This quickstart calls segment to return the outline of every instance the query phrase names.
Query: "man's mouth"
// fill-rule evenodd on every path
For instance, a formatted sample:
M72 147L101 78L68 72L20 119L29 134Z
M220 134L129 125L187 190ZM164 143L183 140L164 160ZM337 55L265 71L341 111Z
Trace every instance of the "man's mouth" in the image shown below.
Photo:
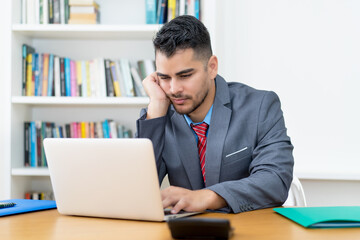
M177 105L183 104L186 100L186 98L173 98L172 101L174 104L179 104Z

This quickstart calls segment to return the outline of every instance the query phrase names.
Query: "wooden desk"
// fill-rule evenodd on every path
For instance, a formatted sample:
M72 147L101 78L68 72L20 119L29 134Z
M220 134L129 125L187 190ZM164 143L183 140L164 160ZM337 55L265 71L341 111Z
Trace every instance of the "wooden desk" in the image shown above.
M36 240L47 239L60 239L64 240L73 239L124 239L129 240L133 239L152 240L150 239L159 240L172 239L171 235L166 223L149 222L108 219L65 216L61 215L55 210L44 211L3 217L0 218L0 240L8 239L15 240L32 239ZM262 239L274 239L279 240L284 239L288 240L295 239L308 240L324 239L329 240L360 239L360 228L338 229L306 229L281 216L269 209L255 211L237 214L230 214L208 213L199 215L193 217L222 218L226 218L230 220L232 225L235 229L234 234L231 240L239 239L243 240Z

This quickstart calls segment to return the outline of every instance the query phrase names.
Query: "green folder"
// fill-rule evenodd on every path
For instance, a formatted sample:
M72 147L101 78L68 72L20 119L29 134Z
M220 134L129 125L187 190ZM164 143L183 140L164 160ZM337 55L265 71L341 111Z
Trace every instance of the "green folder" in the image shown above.
M280 208L273 208L274 211L307 228L343 228L360 227L360 206L339 206L337 207L302 207Z

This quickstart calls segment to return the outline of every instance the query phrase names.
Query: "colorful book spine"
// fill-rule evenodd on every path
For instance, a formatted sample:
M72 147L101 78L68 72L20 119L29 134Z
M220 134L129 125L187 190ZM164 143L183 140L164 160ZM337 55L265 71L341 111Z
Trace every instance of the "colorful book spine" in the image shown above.
M169 21L175 18L176 16L176 0L168 0L168 21Z
M82 95L83 97L87 97L88 96L87 91L87 82L86 65L86 61L81 61L81 70L82 86Z
M113 81L112 79L110 67L110 60L106 59L105 62L105 66L106 82L107 96L109 97L113 97L114 95Z
M117 64L114 62L110 62L110 69L113 82L113 85L116 98L117 97L121 97L121 93L120 88L119 81L116 70L115 65Z
M54 75L54 56L53 54L49 54L49 62L48 77L48 81L47 96L52 96L53 87Z
M64 58L61 57L60 60L60 95L62 96L66 96L65 78L65 71L64 62Z
M126 95L127 97L131 97L135 96L135 92L132 78L130 70L129 60L127 59L120 59L121 72L124 80L125 86Z
M61 83L60 74L61 76L60 69L60 58L57 56L55 56L54 59L54 88L55 92L54 96L59 97L61 96Z
M145 0L146 16L146 24L156 24L156 20L157 8L157 0Z
M195 0L194 5L194 16L198 19L200 19L200 0Z
M71 89L71 96L77 96L76 90L77 88L76 71L76 65L74 60L70 60L70 73Z
M42 96L47 96L48 90L48 85L49 67L49 54L45 53L44 55L43 53L43 74L42 91Z
M22 95L25 96L27 95L26 89L28 88L26 86L27 82L27 55L30 53L34 53L35 51L36 50L32 47L26 44L23 44L22 47Z
M109 126L108 121L108 120L106 120L102 122L103 128L103 137L106 138L110 138Z
M77 87L77 96L83 96L82 91L82 62L80 61L76 61L76 71Z
M39 61L39 55L38 53L34 53L34 59L33 59L35 67L34 72L35 79L34 84L34 96L39 96L42 94L39 94L39 89L40 81L39 74L40 76Z
M32 55L30 52L27 56L26 60L27 64L26 63L27 68L27 72L26 76L27 80L26 81L26 96L33 96L31 95L32 91Z
M86 64L86 82L87 96L90 96L88 97L92 96L91 93L91 85L90 70L90 65L89 61L86 61L85 66Z
M86 138L87 137L86 130L86 122L82 122L80 123L81 125L81 138Z
M71 81L70 64L70 60L69 58L65 58L64 61L65 78L65 92L67 97L71 96Z
M36 129L35 122L31 121L33 122L30 122L30 132L31 136L30 149L31 153L30 164L31 167L37 167L37 157L36 159L37 153L37 144Z
M30 122L25 122L24 125L24 166L30 166L30 159L29 155L30 149Z

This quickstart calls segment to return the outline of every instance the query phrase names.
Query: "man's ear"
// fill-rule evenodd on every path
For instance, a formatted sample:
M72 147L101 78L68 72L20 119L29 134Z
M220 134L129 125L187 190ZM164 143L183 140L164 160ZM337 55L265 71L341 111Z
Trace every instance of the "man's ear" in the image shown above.
M211 56L208 62L207 70L208 68L208 74L209 74L211 79L214 79L216 76L218 72L218 60L216 56L214 55L212 56Z

